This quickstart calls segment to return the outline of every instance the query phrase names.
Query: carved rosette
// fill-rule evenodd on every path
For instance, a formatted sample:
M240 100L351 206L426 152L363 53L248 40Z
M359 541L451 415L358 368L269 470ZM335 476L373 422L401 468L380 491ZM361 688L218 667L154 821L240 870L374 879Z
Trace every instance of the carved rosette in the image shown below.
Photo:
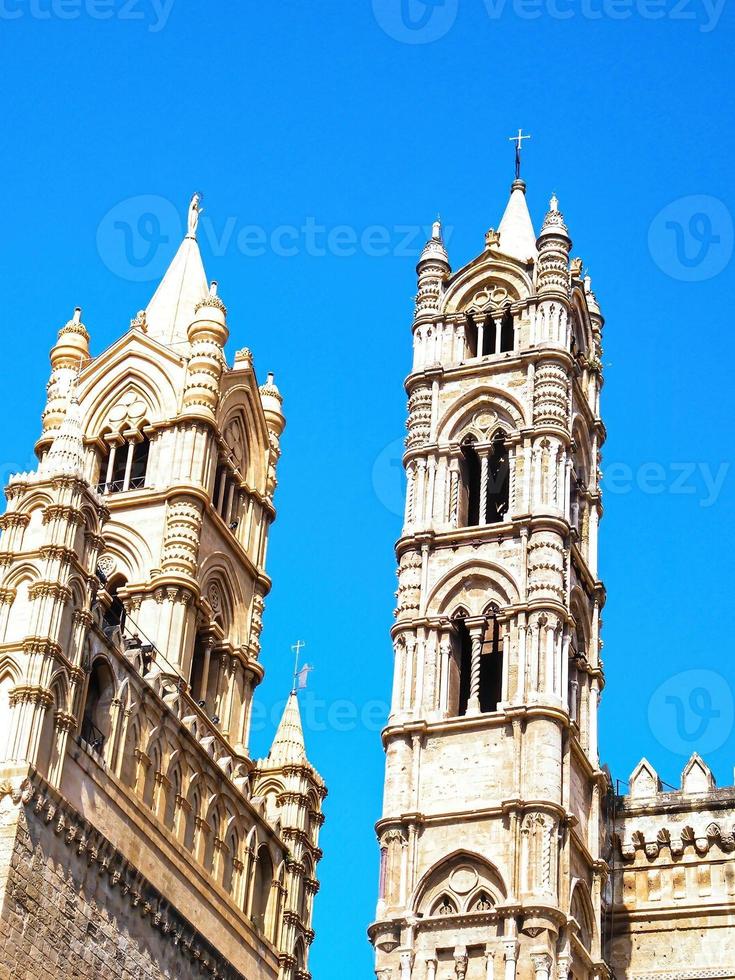
M202 524L201 513L201 505L193 501L183 500L174 500L169 503L167 515L166 531L163 550L162 570L179 573L194 578L197 570L200 537Z
M409 399L408 408L406 447L410 449L425 445L429 440L431 420L431 411L432 395L430 386L424 384L416 387L412 392Z

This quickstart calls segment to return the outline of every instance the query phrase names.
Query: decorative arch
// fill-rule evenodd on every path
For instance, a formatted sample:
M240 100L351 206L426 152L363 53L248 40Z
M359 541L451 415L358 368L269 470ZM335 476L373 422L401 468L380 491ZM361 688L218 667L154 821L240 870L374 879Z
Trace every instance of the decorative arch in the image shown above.
M485 252L462 270L451 280L443 298L442 311L447 314L462 312L469 309L482 309L494 302L500 309L507 300L512 303L530 296L533 292L533 283L531 277L521 264L500 256L497 252Z
M410 906L415 913L424 916L454 913L438 911L445 900L458 912L472 911L480 895L486 895L491 907L503 902L508 895L503 877L496 866L486 858L476 853L460 849L436 863L421 879L410 901Z
M145 581L151 568L154 564L149 542L143 535L132 527L116 522L113 518L105 526L103 535L105 544L105 556L113 559L115 563L115 572L119 574L128 582L136 582Z
M573 886L570 907L570 913L577 925L577 937L584 948L589 952L592 948L596 938L595 919L594 909L589 889L586 883L579 878Z
M499 426L509 434L528 425L522 403L506 392L485 383L472 389L451 405L440 419L438 425L438 441L446 443L459 444L466 435L471 435L480 442L487 442Z
M427 615L438 615L447 616L461 604L467 611L469 616L480 616L488 603L495 602L500 609L518 602L519 590L515 581L506 570L496 563L479 559L464 562L450 571L434 586L427 603Z

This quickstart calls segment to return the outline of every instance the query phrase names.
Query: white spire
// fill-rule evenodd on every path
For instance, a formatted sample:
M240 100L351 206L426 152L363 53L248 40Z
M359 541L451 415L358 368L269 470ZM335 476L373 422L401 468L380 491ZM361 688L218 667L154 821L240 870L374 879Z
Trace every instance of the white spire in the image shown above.
M525 191L526 185L523 180L517 179L512 186L510 198L498 230L500 238L499 245L500 252L525 262L530 259L535 259L537 255L536 242L536 236L526 200Z
M199 212L199 195L194 195L189 210L187 234L159 285L145 312L148 335L165 344L186 343L189 324L194 318L196 306L208 296L210 290L196 237Z
M79 403L74 395L69 406L59 429L50 447L39 468L39 476L43 478L49 478L69 475L83 478L84 474L85 455L81 414Z
M441 219L437 218L432 225L432 236L427 242L420 257L419 266L423 261L434 260L438 260L449 266L449 260L443 238L443 232Z
M294 690L289 697L268 756L268 763L272 765L282 765L306 762L306 755L303 731L297 694Z

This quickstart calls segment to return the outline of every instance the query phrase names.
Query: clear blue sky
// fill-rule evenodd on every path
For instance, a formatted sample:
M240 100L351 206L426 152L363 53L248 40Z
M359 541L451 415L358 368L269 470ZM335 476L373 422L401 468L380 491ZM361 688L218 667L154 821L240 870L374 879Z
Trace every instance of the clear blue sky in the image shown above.
M152 276L177 243L175 208L183 214L194 189L204 192L202 252L230 310L231 348L251 346L259 374L275 369L288 416L269 568L276 583L265 616L263 703L284 699L290 683L292 642L304 638L314 671L304 706L310 752L330 785L312 971L321 980L372 975L365 929L373 914L378 865L372 825L380 813L383 758L374 704L390 697L395 542L400 526L399 446L403 432L416 252L437 210L451 229L449 249L455 269L481 251L485 230L499 221L513 173L509 136L521 125L534 136L525 154L530 203L538 226L554 189L606 315L604 415L610 435L603 465L608 488L601 534L602 568L609 594L604 633L608 683L602 713L602 751L615 776L625 779L644 753L668 781L677 782L686 754L701 743L721 783L730 782L735 753L732 725L732 534L735 475L732 458L732 342L733 90L731 60L735 11L711 0L432 0L285 2L127 0L0 0L3 103L2 387L5 406L1 476L29 465L48 373L47 350L75 304L80 304L97 353L120 334L153 292ZM268 721L253 741L264 752L271 729Z

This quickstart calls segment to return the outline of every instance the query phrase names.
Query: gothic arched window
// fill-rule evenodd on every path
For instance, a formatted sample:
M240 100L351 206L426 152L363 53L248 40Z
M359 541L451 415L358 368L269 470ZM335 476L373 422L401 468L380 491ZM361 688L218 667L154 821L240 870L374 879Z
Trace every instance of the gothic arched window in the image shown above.
M113 674L107 662L100 658L94 662L89 676L81 729L81 737L93 751L101 753L109 736L111 727L110 709L115 693L115 686Z
M476 526L481 523L480 515L481 503L480 495L481 491L481 470L480 461L475 446L475 439L470 436L465 439L462 444L463 464L466 500L466 526Z
M466 611L460 609L454 618L456 660L459 677L456 716L464 716L470 713L487 713L496 711L502 696L503 650L498 607L493 603L486 611L484 621L480 619L472 620L468 628ZM473 672L476 677L476 686L473 692Z
M252 909L251 919L256 928L261 932L265 932L274 875L273 864L267 846L262 845L258 853L253 890Z
M509 352L514 350L515 346L515 339L514 318L509 308L504 314L501 322L500 337L500 348L501 352Z
M502 522L508 510L509 502L510 477L509 456L505 436L502 431L498 431L492 440L488 463L488 488L486 522L490 524Z
M102 461L102 469L106 475L99 487L100 492L111 494L145 488L151 442L145 434L136 433L134 437L130 437L119 443L111 442L106 458Z

